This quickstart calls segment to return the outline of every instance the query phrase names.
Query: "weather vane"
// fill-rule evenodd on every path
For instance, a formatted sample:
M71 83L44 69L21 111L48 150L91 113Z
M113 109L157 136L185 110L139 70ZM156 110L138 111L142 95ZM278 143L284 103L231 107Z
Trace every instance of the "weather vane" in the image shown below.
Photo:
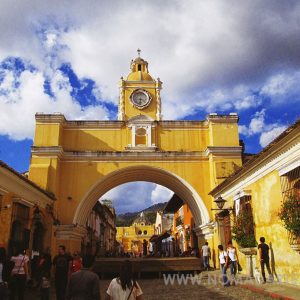
M138 55L139 58L140 56L141 50L139 48L137 49Z

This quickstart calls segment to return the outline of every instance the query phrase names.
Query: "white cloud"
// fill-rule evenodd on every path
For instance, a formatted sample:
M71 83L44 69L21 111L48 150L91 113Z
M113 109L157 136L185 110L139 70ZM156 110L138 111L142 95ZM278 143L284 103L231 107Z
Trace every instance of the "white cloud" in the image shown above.
M239 128L239 133L245 136L252 136L256 134L260 134L259 142L262 147L266 146L282 132L288 127L286 126L278 123L266 124L265 119L266 114L266 110L264 108L263 110L256 112L253 118L252 118L248 127L244 125L240 125Z
M160 202L165 202L169 201L171 197L174 193L172 191L165 187L160 185L156 185L155 189L152 191L151 196L151 201L153 204L162 203Z
M239 124L238 129L240 135L248 136L249 134L249 130L247 126L245 125L240 125Z
M256 134L262 132L263 129L265 124L264 125L265 115L265 109L264 109L259 112L256 112L254 118L252 119L251 120L249 127L249 134L251 135Z
M265 147L279 135L288 127L286 126L284 126L275 124L271 126L269 126L269 129L261 134L260 139L260 145L263 147Z
M266 110L264 109L260 110L262 111L257 111L254 115L250 122L248 127L244 125L239 125L239 133L245 136L251 136L262 132L265 126L265 114Z
M11 55L26 58L44 74L51 76L52 71L63 62L70 62L79 78L87 77L96 81L103 100L117 104L117 82L120 76L125 76L129 71L130 59L134 57L136 48L140 47L143 51L142 56L149 61L150 73L164 81L163 100L163 115L167 118L181 118L200 110L208 112L216 110L226 111L233 109L240 111L261 105L262 99L252 94L253 90L260 90L262 83L279 71L293 72L300 62L300 58L298 54L300 50L298 17L300 12L300 2L277 1L276 4L265 1L204 1L192 0L187 2L177 1L94 1L88 4L82 0L71 2L54 0L48 3L18 0L13 6L9 1L2 1L0 5L0 26L5 29L0 34L0 60ZM264 88L261 95L276 95L295 86L295 82L278 78L271 80ZM239 90L241 86L245 86L238 96L235 90Z
M67 118L72 119L107 119L109 114L106 108L100 105L81 107L80 104L72 99L70 94L71 88L69 81L61 72L57 71L51 79L51 85L54 97L51 97L44 92L44 86L45 78L42 72L36 71L30 71L26 70L19 75L11 71L5 71L4 78L0 86L0 133L6 135L15 140L20 140L33 137L35 122L35 112L51 113L58 112L64 113ZM16 88L15 82L20 85Z
M123 184L112 189L100 198L103 199L110 199L112 202L118 213L133 212L137 212L158 203L165 202L169 200L173 193L173 192L166 188L160 185L148 182L132 182Z
M297 72L283 73L276 74L270 77L265 84L261 89L260 95L270 97L272 104L280 104L288 99L291 103L298 102L299 104L300 96L300 84L299 86L300 78L300 71L295 71Z

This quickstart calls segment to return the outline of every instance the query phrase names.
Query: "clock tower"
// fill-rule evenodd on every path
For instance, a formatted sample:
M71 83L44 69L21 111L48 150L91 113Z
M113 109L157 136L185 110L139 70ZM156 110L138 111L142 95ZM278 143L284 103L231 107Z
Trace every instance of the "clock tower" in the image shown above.
M157 81L153 79L148 70L148 62L140 57L140 51L138 48L138 57L131 61L130 67L131 71L125 81L122 76L119 85L120 90L119 103L118 120L127 121L136 116L146 117L150 120L161 120L161 104L160 91L162 87L162 83L158 77Z

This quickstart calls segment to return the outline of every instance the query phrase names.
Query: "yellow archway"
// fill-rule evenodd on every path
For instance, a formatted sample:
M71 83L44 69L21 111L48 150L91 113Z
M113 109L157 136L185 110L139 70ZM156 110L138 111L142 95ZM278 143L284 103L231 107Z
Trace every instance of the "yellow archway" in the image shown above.
M192 186L186 181L175 174L160 168L143 165L139 166L125 167L110 173L94 184L90 190L85 195L78 206L72 223L85 228L86 221L91 210L100 197L113 188L122 184L135 181L146 181L155 183L167 187L175 193L188 204L194 217L196 227L209 223L210 220L208 211L202 199Z

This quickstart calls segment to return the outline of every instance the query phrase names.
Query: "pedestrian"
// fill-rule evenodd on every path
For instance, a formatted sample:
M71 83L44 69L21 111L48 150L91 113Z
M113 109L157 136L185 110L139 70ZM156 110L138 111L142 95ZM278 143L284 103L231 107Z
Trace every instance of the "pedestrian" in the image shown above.
M127 260L122 263L120 274L119 277L113 279L109 285L108 290L107 288L105 299L108 300L125 300L123 299L130 300L144 300L143 293L138 283L134 280L133 275L132 266L131 261Z
M144 239L143 242L143 257L146 257L147 255L148 242Z
M208 243L207 241L204 246L203 244L201 251L201 255L203 260L204 269L208 271L210 269L209 260L211 256L210 246L209 248Z
M99 279L98 275L91 271L94 261L94 257L91 255L85 255L82 260L82 265L81 269L73 273L70 278L67 289L66 296L66 300L100 300Z
M224 251L223 245L218 245L219 253L219 259L222 273L223 287L230 286L230 284L227 275L227 271L226 262L227 256L228 256L226 251Z
M71 256L66 253L66 250L64 245L60 245L58 249L58 255L55 256L53 261L54 271L55 281L56 295L56 299L59 300L65 300L65 296L70 270L70 263L72 259Z
M264 237L260 237L260 243L258 246L260 262L262 275L264 282L265 283L266 283L265 268L264 269L265 265L268 271L270 280L273 281L273 276L270 268L269 257L269 247L266 243L265 245L265 239Z
M238 257L236 247L234 247L231 240L229 242L228 240L227 251L226 263L225 265L227 269L230 264L230 266L232 281L232 285L235 285L237 269L238 265Z
M82 266L82 259L80 255L79 256L79 252L75 251L72 256L71 269L71 274L72 274L80 270L81 270Z
M150 241L148 246L148 250L151 257L153 253L153 242Z
M11 257L10 261L15 264L12 270L11 275L9 286L10 294L10 300L14 300L17 295L18 299L19 300L23 300L24 298L24 294L26 285L26 281L29 279L28 264L29 258L26 254L26 251L22 248L18 248L16 252L16 255Z
M6 300L8 296L8 283L11 269L10 267L11 265L7 259L6 253L6 249L3 247L1 247L0 250L0 300Z
M51 267L51 258L50 254L46 252L42 252L40 256L37 264L36 271L37 286L39 287L40 297L41 300L49 300L50 281Z

